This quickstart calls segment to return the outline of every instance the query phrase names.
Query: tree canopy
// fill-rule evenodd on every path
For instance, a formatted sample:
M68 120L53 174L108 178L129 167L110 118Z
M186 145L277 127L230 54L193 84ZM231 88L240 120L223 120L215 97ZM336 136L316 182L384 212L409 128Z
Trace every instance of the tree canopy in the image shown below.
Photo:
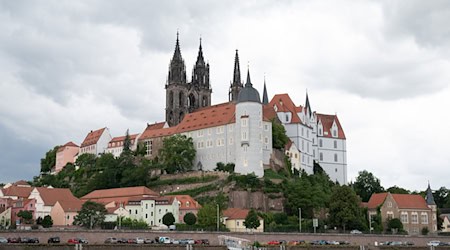
M217 224L217 205L213 203L208 203L199 209L197 216L198 218L198 224L202 226L210 228L214 228ZM219 212L219 217L221 214L221 209Z
M276 119L272 119L272 142L273 148L280 149L284 149L285 146L289 140L289 138L286 134L286 131L283 125L275 120Z
M244 222L244 226L248 229L255 229L259 227L260 225L260 223L257 212L253 209L251 209L247 215Z
M160 152L160 158L162 163L165 167L166 171L169 173L185 172L191 170L193 166L193 161L195 157L196 153L193 143L193 139L184 135L173 135L163 140L163 146Z
M188 225L194 225L197 221L197 217L192 213L186 213L184 217L183 216L183 221Z
M56 165L56 153L60 146L55 146L55 147L47 152L46 153L44 158L41 158L41 173L46 173L50 172L52 168Z
M379 179L375 177L372 173L365 170L364 171L360 171L358 176L353 184L353 187L356 193L356 194L360 196L363 202L368 202L370 198L373 193L379 193L384 191L384 189L381 185Z
M392 194L408 194L412 193L410 191L403 188L399 187L395 185L393 186L388 188L386 191L391 193Z
M168 213L167 213L163 216L162 220L164 225L166 225L168 227L174 224L175 220L174 215L170 212Z
M90 201L86 201L82 206L81 210L79 212L75 217L73 224L87 228L94 228L104 222L105 216L107 212L103 204L98 203Z
M52 227L53 223L52 217L50 215L46 215L42 220L41 224L44 228L48 228Z
M360 207L360 200L352 188L345 186L335 186L332 193L330 201L329 210L329 219L331 224L336 226L341 227L345 230L347 228L358 229L362 229L365 225L364 221L364 217L362 214L362 210Z

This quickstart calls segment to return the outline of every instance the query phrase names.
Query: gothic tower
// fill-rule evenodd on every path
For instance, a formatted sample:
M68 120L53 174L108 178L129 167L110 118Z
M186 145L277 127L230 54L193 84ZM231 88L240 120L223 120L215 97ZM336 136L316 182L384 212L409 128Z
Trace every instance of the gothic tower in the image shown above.
M166 90L166 121L169 126L174 126L180 123L184 117L185 114L192 112L201 107L210 106L211 104L211 95L212 91L209 82L209 64L205 63L202 50L201 40L196 64L194 66L191 83L186 81L186 69L184 61L181 54L178 31L177 36L174 54L170 62L167 82L165 86Z
M243 87L243 85L241 81L241 77L240 70L239 61L238 50L236 50L235 59L234 72L233 76L233 80L230 85L229 94L229 101L237 101L239 92Z

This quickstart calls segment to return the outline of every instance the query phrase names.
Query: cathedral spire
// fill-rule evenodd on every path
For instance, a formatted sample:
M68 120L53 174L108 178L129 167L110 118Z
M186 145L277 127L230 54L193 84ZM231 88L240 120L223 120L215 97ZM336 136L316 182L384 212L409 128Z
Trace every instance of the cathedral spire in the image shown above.
M436 205L433 195L429 182L428 185L426 192L426 195L425 200L426 198L427 205Z
M233 78L233 85L236 86L241 84L241 77L240 70L239 59L238 50L236 50L235 59L234 71Z
M179 35L178 31L177 30L177 35L175 48L174 52L173 57L170 62L168 78L167 80L167 84L185 84L186 82L186 71L184 61L182 57L180 48Z
M266 80L264 75L264 84L263 93L262 104L268 104L268 96L266 86Z
M177 30L177 35L175 49L173 57L172 61L173 60L183 60L181 54L181 52L179 42L179 33Z
M200 42L198 54L196 64L196 66L204 66L205 64L205 63L202 50L202 39L200 36Z
M250 78L249 67L247 73L247 78L245 86L247 88L248 87L252 87L252 84Z

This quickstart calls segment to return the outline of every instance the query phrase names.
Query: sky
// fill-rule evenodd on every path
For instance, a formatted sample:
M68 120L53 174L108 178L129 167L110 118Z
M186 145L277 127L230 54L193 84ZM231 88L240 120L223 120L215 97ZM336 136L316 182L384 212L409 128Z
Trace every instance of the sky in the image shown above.
M170 60L173 54L177 30L189 80L201 37L205 60L209 61L213 105L228 101L228 88L233 75L235 49L239 50L242 80L248 67L253 84L261 93L265 77L270 100L275 94L288 93L297 105L304 105L307 92L313 109L320 113L337 114L347 137L348 179L354 181L359 171L366 170L378 177L385 188L395 185L412 190L424 190L429 182L434 190L444 186L450 188L448 178L450 163L449 143L450 139L450 61L450 1L392 0L387 1L353 0L270 1L266 0L230 1L192 0L188 1L106 0L60 0L16 1L0 0L0 118L0 183L32 178L40 173L40 159L53 147L71 141L79 145L90 130L109 127L112 136L122 136L128 128L131 133L141 133L147 124L165 120L165 84Z

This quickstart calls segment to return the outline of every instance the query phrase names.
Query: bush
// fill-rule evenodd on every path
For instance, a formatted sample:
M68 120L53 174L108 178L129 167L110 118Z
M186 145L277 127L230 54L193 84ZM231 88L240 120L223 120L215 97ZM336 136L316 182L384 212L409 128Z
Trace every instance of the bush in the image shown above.
M421 231L422 235L428 235L429 231L428 227L423 227Z
M187 213L183 218L184 222L188 225L193 225L195 224L197 220L196 216L192 213Z

